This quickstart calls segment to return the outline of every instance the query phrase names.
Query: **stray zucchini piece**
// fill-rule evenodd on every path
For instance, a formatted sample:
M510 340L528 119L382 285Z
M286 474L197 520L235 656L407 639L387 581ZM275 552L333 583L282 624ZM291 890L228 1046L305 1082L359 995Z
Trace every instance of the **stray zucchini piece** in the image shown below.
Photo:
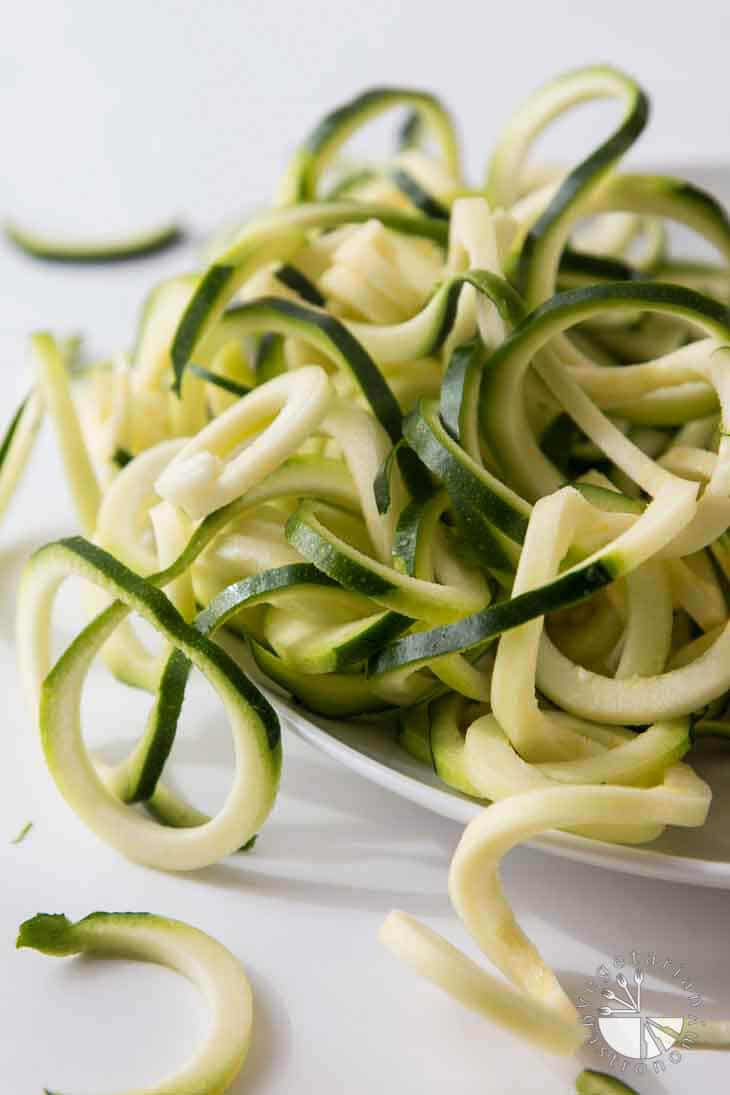
M578 1077L576 1083L576 1090L579 1095L637 1095L635 1089L630 1087L617 1078L602 1072L586 1069Z
M33 821L27 821L21 828L15 837L9 842L13 845L18 845L22 843L33 827Z
M163 1082L144 1089L135 1089L135 1095L173 1095L194 1092L198 1095L223 1095L240 1071L249 1049L253 1010L251 989L244 970L236 958L221 944L205 933L180 921L147 913L117 913L95 912L74 924L61 914L38 914L20 925L16 948L30 948L47 955L63 957L81 954L139 960L159 964L186 976L200 991L210 1008L211 1022L205 1039L186 1065Z
M130 260L155 254L172 247L184 240L185 234L181 226L173 222L123 238L102 239L95 242L60 238L44 235L13 222L6 222L4 235L20 250L32 257L43 261L72 264L97 263L110 263Z

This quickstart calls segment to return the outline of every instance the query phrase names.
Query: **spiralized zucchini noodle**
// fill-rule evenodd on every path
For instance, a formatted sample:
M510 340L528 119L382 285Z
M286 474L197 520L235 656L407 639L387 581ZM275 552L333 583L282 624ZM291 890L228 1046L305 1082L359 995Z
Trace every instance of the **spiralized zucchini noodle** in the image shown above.
M448 786L485 806L459 841L448 878L451 899L468 932L507 981L495 977L403 911L388 916L381 938L398 956L464 1004L557 1054L576 1051L586 1032L560 983L516 923L499 881L499 862L511 848L552 828L617 843L649 843L668 825L702 826L712 794L687 761L704 736L730 738L730 220L713 197L680 178L624 172L621 162L648 122L647 96L630 76L609 67L590 67L561 76L528 98L496 141L483 185L464 181L454 119L432 94L401 88L372 89L329 114L295 152L269 210L211 242L205 268L158 284L144 304L131 348L99 363L72 364L69 346L47 334L33 336L38 381L13 420L0 450L0 508L11 498L44 413L52 420L83 535L42 547L28 563L20 589L18 637L22 670L51 774L61 794L88 826L126 856L156 868L184 871L207 865L247 844L263 824L276 796L282 747L276 711L251 679L278 686L317 716L372 719ZM206 675L227 711L237 762L232 788L220 813L211 819L162 783L192 667ZM112 770L86 751L79 719L84 680L98 654L116 679L152 693L148 722L129 758ZM606 141L565 167L533 163L531 147L553 120L585 102L609 98L619 105L619 123ZM403 106L410 112L394 154L382 162L352 163L342 153L348 139L370 119ZM56 662L50 655L52 610L57 591L69 575L86 579L89 622ZM713 262L690 261L671 252L667 225L682 224L717 252ZM221 627L247 640L246 672L214 639ZM160 635L164 648L152 651L133 625L136 613Z
M185 1065L160 1083L143 1089L128 1090L124 1095L184 1095L187 1091L201 1095L223 1095L238 1074L248 1053L253 1017L251 988L242 966L224 946L202 931L178 920L146 913L117 913L95 912L74 924L62 914L39 914L21 924L16 944L17 948L30 948L50 956L65 957L82 954L100 958L130 959L159 964L181 974L193 983L203 997L210 1013L209 1029L204 1040Z

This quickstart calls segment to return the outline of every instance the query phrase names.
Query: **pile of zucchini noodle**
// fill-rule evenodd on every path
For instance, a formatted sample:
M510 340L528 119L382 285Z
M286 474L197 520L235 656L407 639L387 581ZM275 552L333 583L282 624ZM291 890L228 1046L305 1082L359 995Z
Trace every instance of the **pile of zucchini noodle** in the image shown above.
M499 884L498 863L511 848L551 828L630 845L654 840L667 825L702 826L712 794L685 759L705 736L730 736L730 221L714 198L683 179L622 171L621 161L647 124L648 100L633 78L606 66L567 73L535 92L510 120L494 147L483 183L464 182L454 121L429 93L395 88L370 90L328 115L295 151L270 209L210 244L205 268L158 284L144 304L132 350L94 364L78 361L74 345L41 333L32 339L38 381L13 421L0 451L0 506L8 503L44 413L52 421L83 534L44 546L28 561L19 592L19 658L52 776L68 804L91 829L128 858L158 869L185 871L205 866L249 844L275 801L281 762L280 726L274 709L230 653L232 632L245 640L256 671L320 717L374 719L448 786L485 804L458 843L449 874L449 894L469 933L507 980L494 977L404 911L389 914L380 937L402 959L464 1004L554 1053L573 1053L587 1037L573 1004L516 922ZM226 710L236 753L234 782L219 814L208 818L163 780L192 666L207 676ZM85 677L98 655L117 679L154 697L146 727L125 762L111 768L89 754L82 740L80 710ZM598 98L615 100L622 116L610 137L574 166L534 164L531 146L555 118ZM350 136L378 115L406 107L396 152L383 163L350 163L340 154ZM54 663L50 626L56 593L70 575L87 579L88 624ZM683 224L718 253L715 261L685 261L669 251L667 223ZM703 1046L727 1042L727 1025L704 1023ZM136 613L164 640L155 650L132 624ZM54 250L35 238L36 254Z

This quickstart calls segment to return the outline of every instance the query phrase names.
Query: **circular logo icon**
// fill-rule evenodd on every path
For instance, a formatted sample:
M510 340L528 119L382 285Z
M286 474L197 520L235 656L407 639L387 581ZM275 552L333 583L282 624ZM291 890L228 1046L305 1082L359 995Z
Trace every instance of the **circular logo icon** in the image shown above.
M622 1015L598 1016L598 1027L606 1043L624 1057L636 1060L650 1060L670 1051L681 1039L684 1032L685 1021L683 1017L663 1017L638 1015Z
M702 1004L702 998L681 965L668 958L662 961L652 951L643 956L633 949L628 958L620 956L598 967L594 977L587 982L575 1003L591 1033L587 1043L620 1072L633 1071L638 1073L666 1071L667 1062L677 1065L682 1059L681 1050L691 1045L697 1036L692 1027L700 1021L693 1011ZM673 990L672 995L685 1015L662 1015L666 1007L657 1006L658 1001L653 1001L645 983L648 976L655 976L667 981Z

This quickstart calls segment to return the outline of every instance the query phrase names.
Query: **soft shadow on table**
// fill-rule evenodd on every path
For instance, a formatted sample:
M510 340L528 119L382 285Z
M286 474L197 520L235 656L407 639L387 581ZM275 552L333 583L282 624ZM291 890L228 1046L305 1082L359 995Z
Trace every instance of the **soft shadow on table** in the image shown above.
M282 806L290 798L323 805L336 812L336 819L330 823L318 821L288 824L286 811L276 811L263 830L253 854L234 857L196 873L193 881L295 902L299 900L326 907L365 909L384 914L394 906L402 905L418 915L443 915L449 908L446 886L449 859L459 833L457 828L343 769L333 781L331 771L314 757L297 756L286 772L282 788ZM402 886L377 888L367 885L368 864L377 860L395 862L399 879L413 858L413 838L418 837L418 862L436 868L436 879L430 892ZM349 872L342 882L323 876L332 866L357 867L357 875ZM292 877L291 863L302 864L309 877Z
M447 916L450 907L444 882L443 894L420 892L409 889L374 888L351 882L339 883L317 879L295 879L262 872L245 866L240 869L229 861L199 871L187 881L188 885L207 884L218 889L231 890L259 897L277 898L288 903L300 901L324 908L338 908L373 912L384 916L395 907L402 907L417 916Z
M458 826L411 803L364 779L345 767L332 768L331 763L313 749L308 756L299 745L297 755L288 760L285 737L283 774L280 795L272 815L263 828L254 854L247 859L252 863L263 853L269 859L284 858L317 864L350 862L356 857L363 860L374 857L409 861L413 854L408 845L416 836L421 843L418 853L421 862L443 867L444 877L459 834ZM201 762L216 766L230 760L221 750L219 735L207 736L204 730L194 735L179 735L174 747L174 758L186 764ZM282 808L291 800L307 805L324 807L337 815L336 822L313 820L290 825ZM129 752L130 742L126 740L108 743L100 754L109 763L119 762ZM165 782L177 790L175 777L165 772ZM229 863L246 862L246 856ZM400 835L400 841L394 841L394 832Z
M501 873L507 895L514 903L517 916L531 915L555 926L570 938L601 950L609 961L616 955L623 955L629 963L632 947L642 954L655 951L658 959L651 976L670 988L687 975L703 997L702 1018L726 1018L730 1013L730 966L724 941L730 908L730 892L642 878L572 862L524 848L516 850L504 859ZM678 979L674 977L674 968L686 962ZM678 986L676 993L667 995L676 1002L682 991ZM532 932L539 947L539 930ZM667 957L673 964L664 966Z
M282 806L288 798L325 805L337 813L333 822L288 822L286 810L276 810L263 829L255 850L197 872L189 881L292 902L301 901L319 906L372 911L383 915L395 906L403 906L417 915L447 915L450 907L446 889L449 859L458 838L458 828L343 769L333 781L331 772L313 755L312 759L299 755L287 770L282 789ZM368 886L369 864L384 860L396 866L401 885L396 888ZM436 870L428 889L403 886L402 882L415 853L420 863ZM353 868L341 882L331 877L333 867ZM299 864L309 877L292 877L291 863ZM415 836L418 840L417 854L412 850Z

